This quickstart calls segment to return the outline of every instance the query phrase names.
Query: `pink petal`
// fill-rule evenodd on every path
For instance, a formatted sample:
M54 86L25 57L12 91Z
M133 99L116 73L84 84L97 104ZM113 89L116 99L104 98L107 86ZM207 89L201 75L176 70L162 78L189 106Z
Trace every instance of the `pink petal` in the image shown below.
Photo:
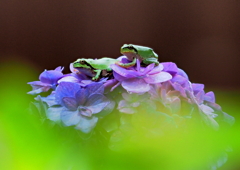
M147 74L153 70L155 64L153 63L149 65L145 68L143 69L145 69L142 73L143 75Z
M122 83L122 87L128 91L130 92L137 93L142 93L146 92L150 90L150 85L146 83L143 79L135 78L131 78L133 79L128 79L123 81Z
M149 73L150 74L155 74L161 72L163 70L163 66L164 65L160 64L159 65L153 68Z
M126 78L122 76L116 72L114 70L113 74L114 78L119 81L121 82L122 81L126 79Z
M128 70L119 66L115 64L113 64L109 66L113 69L113 71L124 77L131 78L137 77L136 76L136 71L130 70Z
M145 81L150 84L154 84L164 82L170 80L172 78L171 74L170 74L166 72L159 72L161 73L150 75L149 75L143 79L145 80Z

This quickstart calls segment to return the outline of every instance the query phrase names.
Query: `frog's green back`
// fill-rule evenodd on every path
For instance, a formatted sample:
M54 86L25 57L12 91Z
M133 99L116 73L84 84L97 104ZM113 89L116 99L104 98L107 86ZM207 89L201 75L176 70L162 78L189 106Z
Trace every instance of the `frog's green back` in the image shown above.
M135 45L134 44L134 48L137 49L138 53L138 55L142 57L144 59L152 57L154 58L158 58L158 55L154 52L152 48L143 46Z
M115 59L104 57L96 60L98 61L96 63L92 63L92 66L97 69L101 69L102 70L111 68L109 67L111 64L115 64L117 60Z

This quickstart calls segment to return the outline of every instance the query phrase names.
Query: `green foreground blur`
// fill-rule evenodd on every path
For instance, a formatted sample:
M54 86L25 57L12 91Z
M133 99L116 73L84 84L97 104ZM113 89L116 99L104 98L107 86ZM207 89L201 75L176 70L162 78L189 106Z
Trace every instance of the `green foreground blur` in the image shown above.
M64 129L42 123L38 116L28 113L29 104L33 101L33 97L26 94L31 89L27 82L35 80L39 75L33 67L25 62L15 61L7 61L0 64L0 103L0 170L51 170L55 169L60 170L85 170L100 169L108 170L144 169L183 170L192 169L201 170L213 162L216 164L227 161L220 169L236 169L240 168L239 158L240 156L240 136L239 129L240 91L216 92L217 103L221 105L224 111L235 117L236 121L234 127L227 129L222 129L221 131L205 130L201 129L198 125L192 125L188 133L174 130L157 138L150 140L141 135L137 136L133 143L130 142L124 143L119 151L112 151L105 144L98 145L81 140L78 132L71 128Z

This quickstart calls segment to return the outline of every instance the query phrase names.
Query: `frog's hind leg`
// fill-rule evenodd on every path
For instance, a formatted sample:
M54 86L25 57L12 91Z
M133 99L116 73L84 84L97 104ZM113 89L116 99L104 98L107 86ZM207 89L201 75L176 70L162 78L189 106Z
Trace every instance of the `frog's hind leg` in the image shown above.
M97 73L96 74L93 78L92 76L92 80L96 81L100 78L101 72L103 70L95 70L93 71Z
M144 60L143 59L143 63L147 65L154 63L156 64L154 65L159 65L159 63L157 59L155 58L148 58Z
M128 68L135 65L136 63L136 58L134 58L132 62L128 63L124 63L126 64L119 62L121 61L117 61L115 64L119 66L124 68Z

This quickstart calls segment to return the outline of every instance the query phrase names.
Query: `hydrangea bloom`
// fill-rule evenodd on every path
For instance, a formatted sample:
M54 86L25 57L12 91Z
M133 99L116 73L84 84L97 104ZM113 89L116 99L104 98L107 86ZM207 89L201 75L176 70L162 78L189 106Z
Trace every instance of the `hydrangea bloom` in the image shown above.
M84 133L91 139L108 141L108 147L113 150L118 150L125 143L131 143L138 144L140 139L143 137L150 141L167 134L184 131L187 131L192 124L203 125L206 129L210 128L218 131L219 127L232 125L234 122L234 118L223 111L221 107L216 103L214 94L212 91L205 93L203 84L193 83L190 81L188 75L173 62L163 62L156 66L153 64L145 65L138 60L135 66L127 68L114 64L110 65L111 69L108 70L109 76L100 75L100 79L96 81L91 80L96 71L92 66L91 69L81 68L74 68L71 62L70 67L71 73L67 74L62 73L63 68L58 67L54 70L45 70L39 77L40 81L36 81L28 83L32 86L33 90L27 93L36 95L34 104L41 116L41 120L50 120L58 125L71 126ZM118 60L123 64L131 62L125 56L121 56ZM50 93L40 94L51 89Z
M151 64L146 67L142 67L140 66L140 62L141 61L137 60L137 66L126 69L121 67L117 65L111 65L111 69L112 68L114 72L114 76L121 84L123 88L129 92L138 93L144 93L149 91L150 90L150 86L151 84L155 84L167 81L171 79L172 77L169 73L162 71L163 69L163 65L161 64L157 65L159 66L154 67L154 63Z
M156 110L169 116L178 114L192 117L192 111L199 112L203 120L209 125L217 128L219 122L224 122L231 125L235 119L222 111L220 106L215 103L215 97L213 92L204 93L204 84L191 83L186 73L181 69L177 67L175 63L169 62L160 63L157 67L152 64L145 67L141 66L138 59L137 64L129 68L123 68L115 64L111 65L114 77L113 79L106 78L102 78L97 82L92 81L90 75L85 72L84 69L79 70L74 68L70 63L70 69L72 73L63 75L61 66L53 70L45 71L38 76L41 81L29 82L33 89L29 94L38 94L52 89L51 94L45 97L39 95L34 99L41 103L46 103L48 108L46 114L49 119L56 122L61 121L67 126L74 126L83 132L88 133L94 128L100 116L95 115L108 115L114 108L114 102L118 103L117 108L120 112L130 114L137 113L141 105L149 105L152 111ZM103 94L104 88L108 89L112 88L112 91L106 90L108 97L114 98L110 100ZM130 62L123 56L119 59L124 63ZM122 88L114 89L121 84ZM187 107L188 112L184 113ZM122 95L117 94L122 93Z
M33 90L27 93L30 94L38 94L42 92L45 92L52 88L53 89L55 89L57 85L57 81L64 76L63 75L62 71L63 69L62 67L58 67L54 70L46 70L40 74L39 79L41 81L35 81L27 83L30 84L32 86Z
M87 133L91 131L95 126L99 118L94 115L104 110L107 105L111 104L110 100L106 98L103 94L104 88L102 83L93 83L86 86L86 88L81 87L79 84L70 82L61 82L56 89L55 98L56 102L61 106L59 107L50 107L48 110L48 118L54 121L58 121L60 120L67 126L77 125L74 128L79 129L83 132ZM110 112L112 108L108 108L108 112Z

